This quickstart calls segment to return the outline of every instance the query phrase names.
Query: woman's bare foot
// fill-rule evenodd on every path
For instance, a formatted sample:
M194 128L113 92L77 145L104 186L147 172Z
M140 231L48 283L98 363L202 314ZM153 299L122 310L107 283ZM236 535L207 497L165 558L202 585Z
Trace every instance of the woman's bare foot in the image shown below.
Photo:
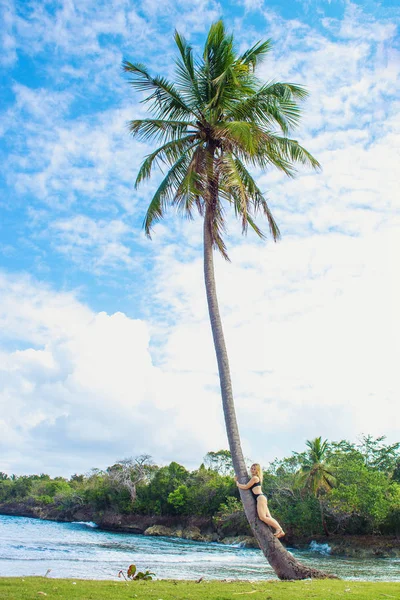
M278 538L279 539L285 536L285 532L281 529L279 529L275 532L274 536Z

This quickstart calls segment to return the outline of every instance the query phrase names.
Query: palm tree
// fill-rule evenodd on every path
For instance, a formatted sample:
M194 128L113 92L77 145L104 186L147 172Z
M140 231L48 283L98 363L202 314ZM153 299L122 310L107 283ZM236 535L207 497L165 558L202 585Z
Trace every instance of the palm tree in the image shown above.
M255 76L255 70L271 48L271 41L259 42L240 55L235 49L232 35L227 34L221 20L210 27L202 56L195 59L191 47L179 33L174 34L180 57L176 60L176 82L172 83L164 77L151 75L146 66L125 61L122 68L131 75L129 81L135 90L147 94L144 100L154 118L134 120L129 123L130 132L139 140L155 140L162 145L146 157L137 175L136 186L150 177L153 167L167 167L167 171L151 201L144 220L145 233L150 237L153 225L163 217L168 207L172 207L190 220L196 211L204 218L204 274L209 313L219 372L224 415L234 470L240 481L248 481L248 475L243 457L235 411L228 359L218 305L214 273L213 250L219 251L225 259L229 260L223 236L225 229L225 211L230 205L241 222L243 234L250 228L260 237L264 237L254 218L259 214L266 217L273 240L278 240L280 233L267 202L247 167L276 167L290 177L295 175L295 163L320 168L317 160L296 141L287 137L299 120L300 110L295 100L307 97L306 91L298 85L273 82L261 84ZM326 575L297 563L274 536L268 527L257 518L252 492L244 491L241 495L247 517L262 550L281 579L300 579L312 576L321 577Z
M335 484L335 478L326 462L328 447L328 443L326 439L323 443L321 437L305 441L309 449L301 467L296 476L297 486L307 491L316 497L319 502L322 525L326 535L330 536L325 519L323 507L323 496L333 488Z

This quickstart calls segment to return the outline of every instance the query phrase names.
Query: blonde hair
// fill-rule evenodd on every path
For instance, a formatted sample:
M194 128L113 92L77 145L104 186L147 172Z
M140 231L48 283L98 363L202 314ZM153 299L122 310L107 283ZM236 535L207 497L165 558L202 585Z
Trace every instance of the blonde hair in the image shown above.
M251 466L254 467L256 471L256 475L258 476L260 480L260 484L262 484L263 479L263 475L262 470L260 464L256 463L255 463Z

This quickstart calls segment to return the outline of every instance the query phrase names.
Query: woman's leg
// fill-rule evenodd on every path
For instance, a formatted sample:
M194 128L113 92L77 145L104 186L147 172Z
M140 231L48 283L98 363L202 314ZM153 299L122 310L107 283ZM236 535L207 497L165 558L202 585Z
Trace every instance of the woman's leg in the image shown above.
M277 519L272 518L268 508L267 500L263 497L257 499L257 510L259 519L264 522L268 525L276 529L275 536L279 538L285 535L283 530L280 525L276 520Z

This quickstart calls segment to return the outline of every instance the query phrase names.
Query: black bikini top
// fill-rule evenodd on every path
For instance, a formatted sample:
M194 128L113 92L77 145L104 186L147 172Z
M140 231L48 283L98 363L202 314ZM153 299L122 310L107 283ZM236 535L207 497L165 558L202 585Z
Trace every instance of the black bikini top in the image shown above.
M248 489L253 490L253 488L257 487L261 487L261 482L257 482L255 483L251 486L250 487L250 488Z

